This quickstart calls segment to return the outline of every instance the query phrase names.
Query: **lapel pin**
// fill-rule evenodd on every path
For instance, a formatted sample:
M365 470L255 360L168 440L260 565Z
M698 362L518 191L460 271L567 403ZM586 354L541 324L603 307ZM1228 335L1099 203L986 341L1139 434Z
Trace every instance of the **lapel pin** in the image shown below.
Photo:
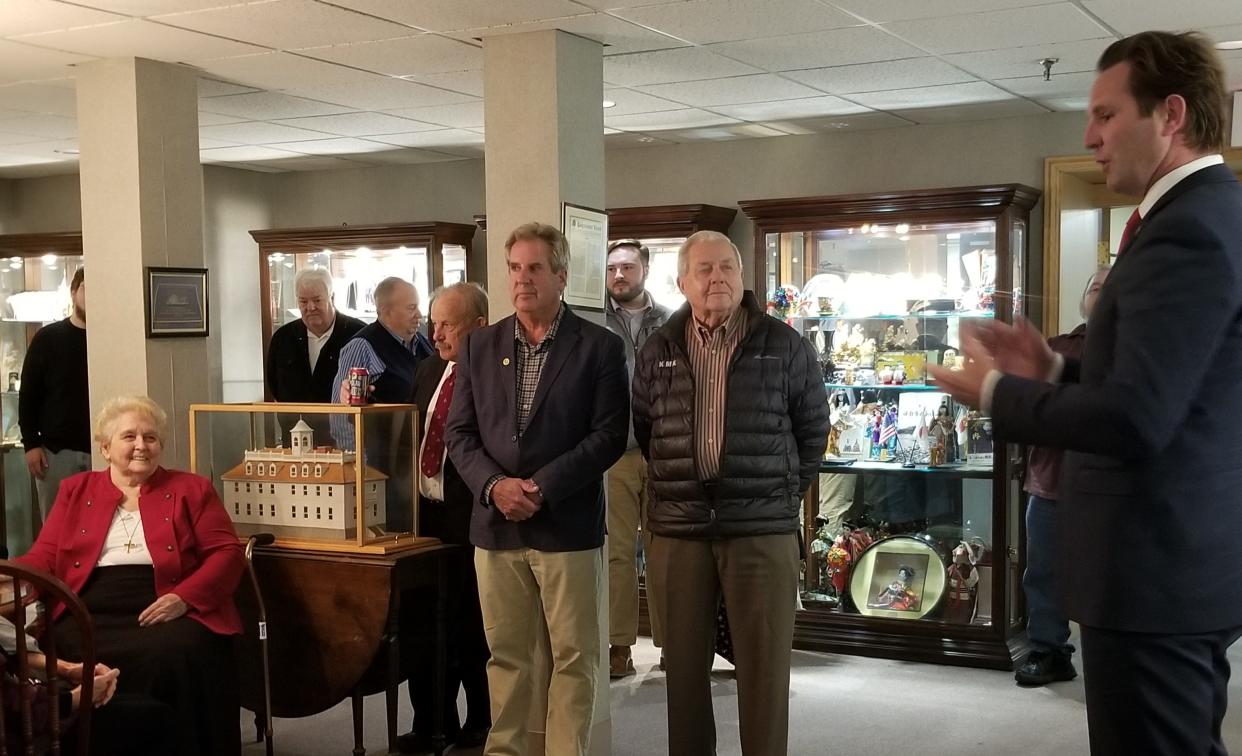
M502 365L507 367L510 363L510 359L506 357L502 359Z

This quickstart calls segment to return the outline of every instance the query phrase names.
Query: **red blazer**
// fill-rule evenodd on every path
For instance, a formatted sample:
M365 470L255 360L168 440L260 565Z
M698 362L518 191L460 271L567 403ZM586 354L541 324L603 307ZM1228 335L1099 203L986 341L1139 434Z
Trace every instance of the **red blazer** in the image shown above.
M243 628L233 597L245 567L242 547L228 515L209 479L185 472L167 470L161 467L140 487L140 510L147 547L153 560L156 596L175 592L189 607L187 615L218 634L239 634ZM112 483L108 469L77 474L64 480L47 520L30 551L15 561L50 572L65 582L76 593L80 593L95 568L117 505L123 500L123 493Z

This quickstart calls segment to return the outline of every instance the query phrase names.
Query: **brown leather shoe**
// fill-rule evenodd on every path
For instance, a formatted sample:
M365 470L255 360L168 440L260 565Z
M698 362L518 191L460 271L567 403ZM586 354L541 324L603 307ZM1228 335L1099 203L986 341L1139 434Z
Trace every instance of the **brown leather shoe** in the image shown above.
M611 679L618 679L633 675L635 674L635 668L632 660L630 647L614 645L610 647L609 660L609 675Z

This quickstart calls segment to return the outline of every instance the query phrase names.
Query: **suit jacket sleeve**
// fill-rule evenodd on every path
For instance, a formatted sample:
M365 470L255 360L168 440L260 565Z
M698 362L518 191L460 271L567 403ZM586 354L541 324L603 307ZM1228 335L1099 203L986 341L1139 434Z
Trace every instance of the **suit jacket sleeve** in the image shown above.
M827 436L830 423L828 403L818 360L809 343L802 339L793 357L789 372L789 413L792 433L797 441L800 461L799 476L800 492L805 492L818 474L827 442Z
M473 332L467 336L460 348L453 398L445 429L446 445L456 469L471 491L476 500L481 501L484 487L493 476L507 474L487 452L480 432L475 405L470 365L479 332Z
M201 612L214 611L232 600L245 567L242 547L227 512L210 481L197 479L198 491L188 493L186 498L195 546L200 561L196 569L182 580L172 591L190 606Z
M628 440L630 405L628 378L623 341L615 334L603 333L604 343L598 354L594 374L577 377L590 390L592 420L588 434L569 451L555 458L530 476L539 486L546 504L552 508L564 497L598 480L624 453ZM579 391L578 396L585 398Z
M1242 284L1227 255L1226 242L1206 228L1188 228L1194 221L1180 213L1178 222L1154 223L1142 246L1132 250L1125 275L1113 274L1108 283L1114 290L1117 312L1111 369L1101 382L1048 384L1005 375L996 385L991 413L999 433L1009 440L1125 458L1148 458L1164 450L1187 418L1199 387L1240 307Z
M281 347L280 333L278 329L273 335L268 345L268 351L265 361L265 376L268 392L272 399L278 401L281 395L277 380L278 353Z

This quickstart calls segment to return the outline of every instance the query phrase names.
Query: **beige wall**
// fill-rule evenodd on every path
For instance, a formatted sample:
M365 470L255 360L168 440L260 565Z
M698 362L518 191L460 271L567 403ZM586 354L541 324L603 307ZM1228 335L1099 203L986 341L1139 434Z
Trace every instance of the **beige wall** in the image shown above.
M10 181L12 192L10 200L11 215L5 224L3 233L32 233L74 231L81 229L81 214L78 175L73 174ZM0 220L7 220L1 214Z
M12 233L11 226L13 222L13 213L12 201L14 190L14 183L12 180L0 179L0 234Z

